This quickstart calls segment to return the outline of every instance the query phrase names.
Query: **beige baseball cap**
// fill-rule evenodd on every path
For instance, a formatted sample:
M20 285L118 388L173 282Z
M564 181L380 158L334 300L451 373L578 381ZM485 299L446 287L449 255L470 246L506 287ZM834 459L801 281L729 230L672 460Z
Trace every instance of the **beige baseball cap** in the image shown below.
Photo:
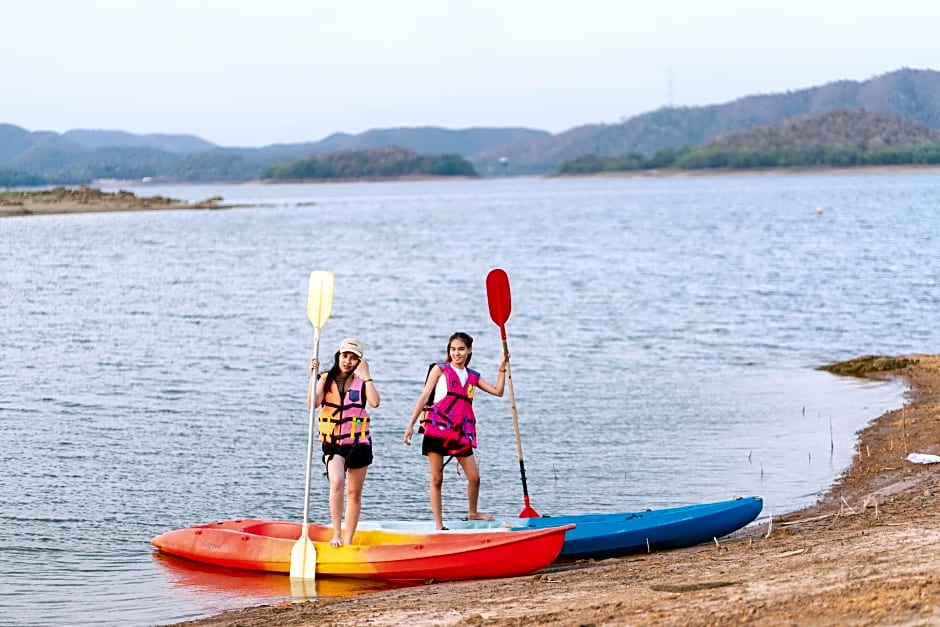
M362 343L357 339L351 338L347 338L341 341L338 351L340 353L349 352L357 355L360 359L363 357L364 351Z

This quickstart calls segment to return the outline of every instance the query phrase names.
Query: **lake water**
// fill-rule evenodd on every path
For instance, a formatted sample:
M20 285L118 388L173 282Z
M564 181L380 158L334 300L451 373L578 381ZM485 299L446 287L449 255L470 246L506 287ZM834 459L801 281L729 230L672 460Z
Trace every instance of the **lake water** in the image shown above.
M0 221L0 527L0 624L23 625L87 624L120 625L161 624L291 597L286 577L205 568L154 555L148 540L169 529L239 516L302 519L307 428L305 391L314 335L305 310L309 271L324 268L336 274L333 314L323 330L321 356L326 362L345 335L362 339L383 402L373 415L376 459L366 482L363 518L429 518L426 460L399 440L431 361L443 358L447 336L459 329L475 337L473 365L494 381L500 348L498 328L489 320L484 281L488 270L502 266L511 278L513 310L507 328L531 504L542 514L658 508L750 495L764 496L763 520L813 502L848 465L858 428L903 402L903 385L836 377L815 367L869 353L894 355L940 351L938 256L940 174L910 173L575 180L533 179L327 185L140 187L134 192L198 200L215 195L256 207L216 211L176 211L7 218ZM523 505L509 401L482 395L478 400L483 511L516 515ZM444 484L446 516L465 514L464 482L449 465ZM311 519L328 522L327 480L317 471L311 489ZM375 590L375 584L321 580L321 596Z

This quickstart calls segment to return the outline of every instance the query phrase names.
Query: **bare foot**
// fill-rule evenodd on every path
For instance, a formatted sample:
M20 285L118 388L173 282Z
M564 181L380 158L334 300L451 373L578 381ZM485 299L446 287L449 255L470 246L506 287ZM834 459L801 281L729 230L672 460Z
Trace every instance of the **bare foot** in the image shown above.
M468 514L468 520L481 520L490 521L495 520L495 516L487 514L478 512Z
M343 545L342 541L341 540L338 536L331 538L330 544L332 547L337 548Z

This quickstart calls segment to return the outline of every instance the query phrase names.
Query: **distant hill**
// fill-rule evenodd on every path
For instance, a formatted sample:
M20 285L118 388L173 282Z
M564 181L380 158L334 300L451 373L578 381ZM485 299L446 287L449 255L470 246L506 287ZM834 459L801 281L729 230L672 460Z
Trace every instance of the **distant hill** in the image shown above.
M586 155L567 160L559 166L559 173L573 175L651 170L690 170L845 167L899 165L935 165L940 163L940 131L902 118L858 110L842 109L786 119L776 123L718 137L700 145L661 149L649 157L634 153L616 156Z
M396 146L403 147L419 153L451 153L470 156L496 146L517 142L528 143L553 137L549 132L524 128L472 128L457 130L451 130L437 127L414 127L371 130L357 135L337 133L317 142L316 147L318 154L340 150L358 150Z
M796 125L816 124L816 133L823 133L831 125L846 127L833 141L868 132L849 129L846 125L878 126L875 121L855 116L802 121L798 119L833 111L860 111L906 120L930 129L940 130L940 72L904 68L863 81L842 80L786 93L750 95L727 103L696 107L667 107L633 117L617 124L588 124L554 135L545 131L525 128L485 128L449 129L430 127L376 129L354 135L338 133L315 142L271 145L259 148L221 147L191 135L134 134L107 130L74 130L61 134L43 131L33 132L8 124L0 124L0 168L6 181L43 179L55 183L86 183L95 178L148 177L158 181L218 182L256 180L265 168L339 151L380 149L395 146L422 154L456 154L469 161L480 175L545 174L555 172L563 162L586 156L602 157L628 155L649 158L662 150L704 145L710 141L789 120ZM890 131L872 131L885 142L909 136L900 126ZM745 141L783 141L779 136L755 135ZM795 127L775 129L774 133L804 134Z
M276 144L259 148L220 147L191 135L135 135L121 131L79 130L63 133L33 132L8 124L0 125L0 170L9 174L0 178L0 185L41 175L47 183L85 184L97 178L135 179L148 177L155 181L214 182L246 181L257 179L265 169L307 158L338 152L398 147L424 155L454 154L464 159L469 154L490 146L551 136L549 132L522 128L475 128L454 130L432 127L380 129L354 135L336 133L320 141L295 144Z
M792 151L821 145L838 146L853 144L872 149L928 144L940 142L940 131L908 119L860 110L850 110L840 109L787 119L777 123L718 137L705 143L704 148L726 148L742 150L765 150Z
M634 153L648 157L662 149L699 145L715 137L774 123L786 119L836 109L860 109L908 119L933 129L940 129L940 72L932 70L901 69L863 81L836 81L821 86L774 94L746 96L728 103L696 107L663 108L633 117L619 124L596 124L577 127L536 143L523 142L472 155L471 159L478 168L502 156L507 157L514 171L542 171L556 168L564 160L584 155L610 156Z
M63 137L79 145L92 149L102 147L125 148L151 148L177 154L188 154L215 149L217 145L192 135L176 134L155 134L137 135L122 131L76 129L65 132Z
M30 132L16 126L8 124L0 124L0 166L11 164L16 158L26 152L36 144L45 141L49 141L60 136L50 132Z

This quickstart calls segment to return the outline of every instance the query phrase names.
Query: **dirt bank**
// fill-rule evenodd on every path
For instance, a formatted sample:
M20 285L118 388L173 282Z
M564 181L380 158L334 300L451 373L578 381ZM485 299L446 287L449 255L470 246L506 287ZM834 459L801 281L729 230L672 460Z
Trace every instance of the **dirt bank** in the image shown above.
M349 597L251 608L184 624L204 627L314 625L354 626L603 625L940 625L940 509L938 505L940 465L914 464L905 459L910 452L940 454L940 356L917 356L885 360L867 356L845 367L872 377L903 376L911 386L910 402L901 409L879 417L861 433L852 467L817 505L741 532L733 538L691 548L554 567L535 575L510 579L436 584Z
M58 187L50 190L34 191L0 191L0 217L114 211L130 211L176 209L222 209L236 206L223 204L223 199L219 196L193 203L161 196L145 197L138 197L132 192L123 190L111 193L83 186L75 188Z

